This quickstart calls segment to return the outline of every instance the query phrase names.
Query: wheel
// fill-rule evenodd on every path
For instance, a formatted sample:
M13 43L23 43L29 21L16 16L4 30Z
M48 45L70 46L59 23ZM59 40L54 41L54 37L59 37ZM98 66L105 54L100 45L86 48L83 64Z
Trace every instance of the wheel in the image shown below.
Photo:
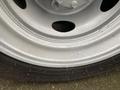
M48 0L0 0L0 47L1 57L9 61L14 62L16 61L20 63L24 64L25 67L29 66L38 73L40 73L39 79L45 81L49 80L50 81L64 81L71 80L80 79L87 76L91 73L92 75L105 70L109 67L113 67L117 63L119 62L118 57L119 57L120 49L120 0L109 0L109 2L106 0Z

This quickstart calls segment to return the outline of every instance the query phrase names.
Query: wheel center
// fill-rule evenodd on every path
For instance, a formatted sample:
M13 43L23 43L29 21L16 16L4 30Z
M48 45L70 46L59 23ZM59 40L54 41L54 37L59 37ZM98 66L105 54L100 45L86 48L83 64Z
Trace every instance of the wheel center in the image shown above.
M76 13L84 9L94 1L95 0L35 0L40 7L41 7L45 10L53 14L64 15L68 15Z
M86 0L54 0L52 1L53 5L56 5L57 3L58 7L58 8L63 7L63 8L74 9L80 6L82 6L88 3L90 1Z

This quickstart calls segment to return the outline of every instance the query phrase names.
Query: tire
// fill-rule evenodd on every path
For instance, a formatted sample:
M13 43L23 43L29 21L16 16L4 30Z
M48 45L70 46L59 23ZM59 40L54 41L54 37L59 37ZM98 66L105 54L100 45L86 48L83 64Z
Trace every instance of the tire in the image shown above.
M120 55L117 55L113 57L98 63L93 63L95 64L88 65L81 67L64 68L52 68L42 67L25 63L22 62L12 58L2 53L0 53L0 63L6 65L3 67L9 67L6 69L13 68L11 72L15 71L15 74L12 73L9 78L13 80L16 80L22 82L27 82L25 81L32 82L65 82L69 81L78 80L86 78L95 76L100 75L101 75L107 72L107 73L112 71L116 67L120 65L120 59L119 61Z
M109 7L106 7L107 2L104 0L90 0L82 7L79 2L76 1L71 8L69 4L73 4L72 0L69 2L63 0L63 4L59 3L58 0L53 0L53 2L47 2L39 0L20 0L22 1L16 0L1 0L0 3L0 33L0 55L1 61L4 65L8 61L7 65L16 69L14 70L19 72L16 75L19 80L24 77L25 80L30 80L32 79L38 81L64 81L75 80L84 78L102 73L111 70L113 66L119 65L120 61L119 59L120 47L120 30L119 26L120 20L120 4L119 0L111 1ZM56 8L56 3L60 4L60 6ZM86 2L80 0L82 4Z

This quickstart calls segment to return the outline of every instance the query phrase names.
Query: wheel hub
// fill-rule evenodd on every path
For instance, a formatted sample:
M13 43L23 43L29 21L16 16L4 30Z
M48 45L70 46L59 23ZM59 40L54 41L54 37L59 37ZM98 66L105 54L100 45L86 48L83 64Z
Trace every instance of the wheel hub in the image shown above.
M40 6L41 7L47 11L53 14L63 15L67 15L74 14L78 12L83 10L84 9L94 1L95 0L48 0L50 1L46 0L42 1L44 0L35 0Z
M55 6L56 2L58 5L58 9L60 6L68 9L73 9L84 6L85 5L91 2L92 1L94 0L53 0L52 2Z

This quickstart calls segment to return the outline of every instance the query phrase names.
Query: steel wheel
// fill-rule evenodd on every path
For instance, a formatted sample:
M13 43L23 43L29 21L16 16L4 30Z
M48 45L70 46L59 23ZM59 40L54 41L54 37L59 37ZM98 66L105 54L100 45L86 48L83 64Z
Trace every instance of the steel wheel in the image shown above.
M0 51L5 54L17 60L33 65L40 67L44 67L48 69L53 68L54 74L62 70L67 70L64 68L76 68L75 71L79 67L84 67L87 65L93 66L92 65L100 62L119 54L120 52L120 0L109 0L108 4L106 0L48 0L0 0ZM65 81L64 73L62 76Z

